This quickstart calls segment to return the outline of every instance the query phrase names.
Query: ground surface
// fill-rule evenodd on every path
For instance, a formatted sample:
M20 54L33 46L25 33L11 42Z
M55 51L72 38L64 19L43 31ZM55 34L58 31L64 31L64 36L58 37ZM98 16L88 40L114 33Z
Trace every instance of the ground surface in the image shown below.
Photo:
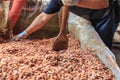
M112 74L109 70L109 69L105 67L99 59L89 51L80 50L78 41L72 36L68 34L69 40L68 50L63 50L58 52L52 51L52 44L55 38L40 40L25 40L16 42L2 43L0 46L0 80L113 80L114 76Z

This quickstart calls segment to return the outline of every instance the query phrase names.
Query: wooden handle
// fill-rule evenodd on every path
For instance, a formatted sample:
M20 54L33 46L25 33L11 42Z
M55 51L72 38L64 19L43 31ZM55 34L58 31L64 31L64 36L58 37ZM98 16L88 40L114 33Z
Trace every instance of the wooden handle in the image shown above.
M60 32L58 33L62 33L65 34L66 30L66 25L68 20L69 12L69 6L64 5L63 7L62 14L62 18L60 28Z

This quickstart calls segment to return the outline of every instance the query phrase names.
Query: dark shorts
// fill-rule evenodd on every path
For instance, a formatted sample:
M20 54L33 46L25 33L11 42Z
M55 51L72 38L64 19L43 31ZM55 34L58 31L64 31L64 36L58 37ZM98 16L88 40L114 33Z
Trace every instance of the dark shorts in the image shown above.
M114 34L118 26L118 22L119 23L116 19L115 16L114 9L111 5L107 8L101 9L93 9L83 8L75 6L70 6L70 11L75 14L89 20L89 22L90 20L95 29L98 33L103 41L106 45L107 46L110 48L111 48ZM60 9L63 5L61 1L59 0L51 0L50 4L46 9L44 12L48 14L52 14L54 13L59 12Z
M61 1L62 0L51 0L49 5L48 6L44 11L46 14L52 14L60 11L60 10L63 5Z

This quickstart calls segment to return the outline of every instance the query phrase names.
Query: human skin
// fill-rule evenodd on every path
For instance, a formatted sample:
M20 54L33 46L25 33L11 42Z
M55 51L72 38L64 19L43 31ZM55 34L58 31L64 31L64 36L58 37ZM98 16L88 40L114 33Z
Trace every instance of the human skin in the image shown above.
M27 0L14 0L13 3L12 7L9 13L8 20L8 21L9 35L8 33L9 37L10 38L14 37L13 36L12 32L13 34L13 28L18 19L19 16L23 6L24 6L24 5L26 1ZM80 0L80 1L77 5L77 6L82 7L94 9L98 9L107 7L109 4L108 5L108 0L96 0L98 1L94 0ZM48 15L44 13L43 13L39 15L38 16L28 28L29 29L24 30L29 34L30 34L38 29L42 28L43 24L46 24L47 20L50 20L49 19L51 15ZM44 18L45 21L39 19L41 18L38 17L43 17L44 14L44 16L47 15L46 20ZM38 19L41 20L38 22L37 18ZM41 21L44 21L42 23L41 25ZM5 0L3 1L7 1L9 0ZM100 5L97 4L98 2L99 4ZM35 26L34 27L34 28L31 27ZM36 23L37 21L38 23ZM48 19L47 18L48 16Z
M78 3L78 6L92 9L98 9L105 8L109 6L109 0L79 0L82 2ZM98 5L98 3L99 3L99 4Z
M29 34L28 35L39 29L41 29L48 21L49 20L53 17L54 14L47 14L43 12L37 16L34 20L28 27L25 31ZM109 1L107 0L80 0L80 1L77 5L77 6L82 7L93 9L98 9L105 8L109 6ZM95 1L96 5L94 3ZM104 3L103 4L103 2L104 2ZM99 4L99 5L98 6L98 4Z
M23 7L26 1L27 0L13 0L13 3L10 11L8 17L8 22L9 34L8 34L10 38L13 37L12 31L13 33L13 28L18 19L18 18ZM6 1L8 0L4 0Z
M30 33L34 32L39 29L43 27L53 16L53 14L47 14L43 12L39 15L37 15L39 16L35 18L35 19L25 31L26 33L27 31L27 35L32 34ZM108 0L81 0L80 3L77 4L77 6L86 8L95 9L100 9L108 7L109 3ZM97 56L99 56L102 61L103 59L103 63L107 65L107 67L109 67L113 72L116 76L116 80L120 80L119 74L120 72L120 70L117 64L113 58L108 54L97 54ZM101 51L101 48L99 48L100 50L97 49L97 52L100 52ZM103 51L105 49L103 48L102 48ZM115 66L112 66L113 63Z

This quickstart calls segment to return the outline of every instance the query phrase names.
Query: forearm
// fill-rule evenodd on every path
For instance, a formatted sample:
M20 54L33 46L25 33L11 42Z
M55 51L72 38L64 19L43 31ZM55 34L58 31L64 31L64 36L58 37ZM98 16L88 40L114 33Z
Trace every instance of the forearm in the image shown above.
M9 13L8 19L9 23L9 27L12 29L16 22L18 18L23 7L26 1L27 0L14 0L12 6L12 7Z
M49 14L49 15L44 13L43 11L39 16L35 18L31 25L24 31L26 31L28 35L34 32L39 29L40 29L52 18L54 14Z

